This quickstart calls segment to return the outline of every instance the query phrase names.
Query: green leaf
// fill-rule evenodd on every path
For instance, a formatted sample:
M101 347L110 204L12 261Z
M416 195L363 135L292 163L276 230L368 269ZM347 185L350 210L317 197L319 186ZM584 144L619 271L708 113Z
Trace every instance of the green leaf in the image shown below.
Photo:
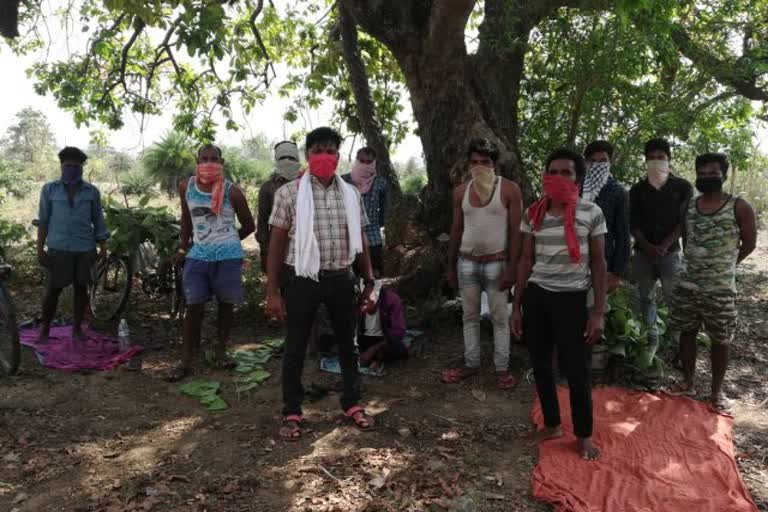
M220 382L215 381L196 379L178 387L179 391L187 395L195 397L200 397L216 393L220 388Z

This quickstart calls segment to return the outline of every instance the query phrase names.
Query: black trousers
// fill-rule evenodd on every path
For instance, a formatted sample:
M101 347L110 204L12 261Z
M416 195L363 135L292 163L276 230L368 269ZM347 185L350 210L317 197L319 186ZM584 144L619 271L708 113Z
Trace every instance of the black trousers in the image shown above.
M561 425L560 413L553 368L553 349L557 346L559 367L565 372L568 382L574 432L578 438L591 437L593 425L590 370L591 372L591 351L584 336L588 318L587 292L553 292L529 282L523 296L523 321L524 335L533 365L537 392L541 403L546 427L552 428Z
M304 395L302 376L307 343L321 301L326 306L336 339L342 371L343 391L340 401L344 411L357 404L360 398L358 367L358 357L354 341L356 306L356 296L354 286L354 277L351 271L329 277L321 277L317 282L310 279L296 276L291 270L285 270L284 296L287 312L287 330L282 372L283 406L283 415L301 414Z

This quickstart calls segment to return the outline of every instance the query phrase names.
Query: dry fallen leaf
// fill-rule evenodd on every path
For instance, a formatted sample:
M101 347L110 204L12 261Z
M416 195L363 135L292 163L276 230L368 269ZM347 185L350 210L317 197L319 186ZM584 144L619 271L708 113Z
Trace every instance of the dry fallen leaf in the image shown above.
M486 393L480 390L475 389L477 390L472 390L472 393L473 397L479 401L484 402L486 399Z

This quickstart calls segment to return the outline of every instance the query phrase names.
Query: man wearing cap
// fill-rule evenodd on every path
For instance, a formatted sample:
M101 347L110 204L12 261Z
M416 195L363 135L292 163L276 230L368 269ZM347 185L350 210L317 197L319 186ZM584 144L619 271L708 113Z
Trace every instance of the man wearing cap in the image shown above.
M298 178L300 173L299 151L294 141L284 141L277 144L274 149L275 169L269 180L260 187L258 197L256 239L260 248L261 270L266 273L267 258L271 228L269 224L269 220L273 207L275 194L279 188L285 184Z
M83 166L88 156L77 147L65 147L58 154L61 166L61 175L59 179L45 184L41 192L38 215L37 254L39 263L48 269L47 287L42 307L42 321L39 342L47 342L52 321L55 315L60 294L65 287L74 285L73 324L73 337L83 339L82 324L87 304L87 288L91 281L91 268L97 257L96 249L98 244L100 258L106 255L106 241L109 236L105 224L99 189L83 180Z

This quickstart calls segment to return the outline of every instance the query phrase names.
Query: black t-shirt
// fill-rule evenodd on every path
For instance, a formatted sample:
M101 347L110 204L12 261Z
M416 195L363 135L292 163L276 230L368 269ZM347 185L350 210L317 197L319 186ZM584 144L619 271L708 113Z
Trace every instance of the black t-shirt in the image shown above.
M682 220L682 210L692 196L693 188L687 180L671 174L661 190L657 190L645 179L633 185L630 191L630 228L632 232L639 229L650 243L655 245L662 242ZM670 246L670 251L674 252L680 249L679 239ZM635 247L639 247L636 242Z

